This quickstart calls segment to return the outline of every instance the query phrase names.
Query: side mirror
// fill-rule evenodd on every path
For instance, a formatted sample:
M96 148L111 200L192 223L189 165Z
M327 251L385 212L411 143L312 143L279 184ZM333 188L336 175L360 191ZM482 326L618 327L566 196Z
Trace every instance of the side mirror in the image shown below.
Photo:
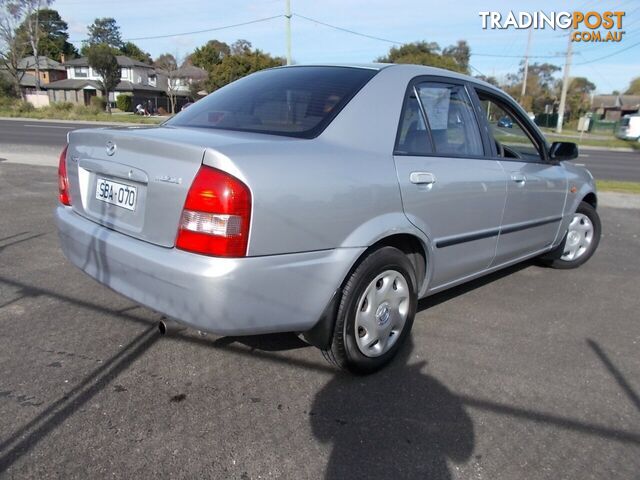
M551 146L549 151L549 155L550 159L558 161L562 161L571 160L577 158L579 153L578 148L576 144L571 142L554 142Z

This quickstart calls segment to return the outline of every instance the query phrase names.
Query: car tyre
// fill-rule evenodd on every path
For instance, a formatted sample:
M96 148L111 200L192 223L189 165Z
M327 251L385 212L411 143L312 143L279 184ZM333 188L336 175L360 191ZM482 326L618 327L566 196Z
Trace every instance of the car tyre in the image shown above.
M355 268L345 282L337 312L330 348L323 351L325 358L331 363L342 369L358 374L368 374L379 370L391 361L402 347L411 329L416 311L417 301L416 275L413 265L404 253L393 247L386 246L373 251Z
M570 223L569 228L563 240L558 247L539 258L544 265L559 269L569 269L576 268L588 261L595 252L599 244L601 233L601 222L598 214L595 208L588 203L583 201L579 205Z

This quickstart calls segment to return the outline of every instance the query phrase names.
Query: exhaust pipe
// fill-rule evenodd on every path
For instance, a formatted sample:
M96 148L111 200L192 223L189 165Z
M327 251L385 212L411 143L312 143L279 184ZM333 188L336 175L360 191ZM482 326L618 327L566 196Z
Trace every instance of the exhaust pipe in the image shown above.
M158 330L161 335L169 335L174 334L187 328L181 324L173 320L166 318L164 318L158 322Z

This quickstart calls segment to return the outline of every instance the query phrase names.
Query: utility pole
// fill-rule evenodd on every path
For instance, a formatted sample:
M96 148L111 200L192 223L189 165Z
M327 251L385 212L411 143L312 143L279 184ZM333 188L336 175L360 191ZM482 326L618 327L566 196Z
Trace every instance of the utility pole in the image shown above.
M524 62L524 69L523 82L521 92L520 103L522 104L526 91L527 79L528 75L529 57L532 38L533 28L529 28L528 37L525 55Z
M291 13L290 0L286 0L286 11L285 15L286 21L286 61L287 65L292 65L291 50Z
M572 43L571 34L567 37L569 38L564 69L563 76L563 80L558 114L556 130L557 133L561 133L562 131L567 91L570 81L569 75L572 58Z

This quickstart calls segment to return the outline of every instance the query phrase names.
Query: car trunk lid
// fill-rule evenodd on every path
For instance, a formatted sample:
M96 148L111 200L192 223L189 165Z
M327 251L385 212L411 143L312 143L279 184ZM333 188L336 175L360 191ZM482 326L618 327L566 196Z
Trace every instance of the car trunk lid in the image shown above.
M180 216L188 190L202 162L206 147L195 142L186 143L174 129L132 128L95 129L79 130L70 133L67 159L72 207L75 212L97 223L122 233L159 245L169 247L174 245Z

